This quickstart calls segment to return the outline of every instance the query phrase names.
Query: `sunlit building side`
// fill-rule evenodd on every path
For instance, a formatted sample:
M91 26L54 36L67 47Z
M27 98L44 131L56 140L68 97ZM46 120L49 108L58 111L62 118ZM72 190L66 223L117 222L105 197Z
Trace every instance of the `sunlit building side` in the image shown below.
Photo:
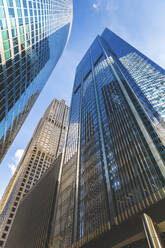
M72 0L36 0L1 0L0 3L0 163L22 125L24 121L55 66L62 53L68 39L70 33L72 22Z
M165 71L133 47L106 28L102 35L97 37L78 66L76 72L72 96L69 124L58 196L58 203L52 247L116 247L149 247L160 247L152 244L155 240L159 243L159 236L154 228L155 223L162 227L161 232L165 232L165 225L162 224L165 219L164 209L165 199L165 154L164 139L165 131L164 127L165 113Z
M60 100L54 99L48 107L43 116L39 122L29 143L25 151L16 171L11 180L2 198L0 206L0 247L5 247L5 243L10 232L16 213L22 198L35 186L38 181L44 174L54 163L56 159L62 152L64 144L67 126L68 117L69 111L69 107L66 105L64 100Z

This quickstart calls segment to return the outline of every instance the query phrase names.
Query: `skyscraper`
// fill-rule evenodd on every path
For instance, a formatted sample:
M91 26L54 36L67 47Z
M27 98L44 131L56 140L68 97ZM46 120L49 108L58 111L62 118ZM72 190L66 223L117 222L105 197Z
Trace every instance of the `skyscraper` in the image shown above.
M45 112L43 116L39 122L34 132L33 136L26 149L17 169L8 186L4 194L1 202L0 211L0 225L1 223L0 232L0 247L4 247L5 241L6 240L14 219L17 209L22 198L36 183L40 178L54 162L55 160L62 151L64 143L65 135L66 131L69 108L66 104L64 100L59 101L54 99L49 106Z
M58 183L58 178L60 166L61 158L60 154L53 164L45 173L40 179L37 183L26 195L20 202L14 221L12 225L11 230L6 243L6 247L10 248L14 247L21 248L44 248L48 247L52 224L55 205L56 195Z
M155 246L154 241L160 243L159 236L154 226L156 222L161 232L165 232L164 222L165 218L164 208L165 200L165 149L164 145L165 125L165 71L133 47L106 28L102 35L97 37L77 67L72 96L69 123L59 190L54 235L55 242L52 241L52 247L118 247L148 247L147 242L151 243L149 247L164 247L160 246Z
M0 161L1 161L22 125L31 108L45 84L49 76L57 62L66 44L70 32L72 21L72 0L59 0L55 1L51 0L40 0L36 1L26 0L1 0L0 3L0 82Z

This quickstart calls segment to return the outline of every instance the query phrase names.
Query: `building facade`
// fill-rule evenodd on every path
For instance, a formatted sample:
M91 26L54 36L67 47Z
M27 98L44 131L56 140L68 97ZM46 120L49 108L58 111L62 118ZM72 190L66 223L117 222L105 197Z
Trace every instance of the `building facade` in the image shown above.
M17 169L8 186L2 198L0 212L0 220L1 224L0 231L0 247L4 247L7 238L9 233L18 207L21 200L32 187L37 183L40 178L54 162L57 157L62 153L65 137L66 132L69 109L64 100L59 101L54 99L49 106L45 112L43 116L39 122L34 132L33 136L26 149Z
M164 143L165 127L165 71L133 47L106 28L102 35L97 37L78 66L76 72L71 105L68 130L58 196L58 200L54 236L52 247L134 247L148 247L147 243L151 241L150 247L164 247L162 246L153 246L153 236L148 230L150 225L154 226L152 220L162 227L161 232L165 232L165 225L161 225L165 217L163 207L165 196L165 148Z
M10 248L15 247L20 248L24 247L25 248L47 248L49 243L49 239L51 231L51 224L55 207L56 194L57 190L58 182L58 177L60 168L61 160L61 156L60 154L53 164L40 179L37 183L26 195L21 201L18 208L14 221L12 225L11 230L6 243L6 248Z
M9 147L22 125L26 117L42 89L62 53L68 39L72 22L72 0L59 0L55 1L51 0L39 0L35 1L27 0L1 0L0 3L0 162L2 160Z

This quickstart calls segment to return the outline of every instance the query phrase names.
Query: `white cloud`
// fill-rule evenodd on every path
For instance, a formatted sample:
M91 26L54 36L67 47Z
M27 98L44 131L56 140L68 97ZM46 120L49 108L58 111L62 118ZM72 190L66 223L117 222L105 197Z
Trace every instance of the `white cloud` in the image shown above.
M8 164L8 166L10 170L12 175L13 175L16 169L16 165L12 164Z
M93 6L93 8L97 9L98 7L98 5L94 3Z
M16 163L20 163L19 162L23 154L24 150L22 149L18 149L15 153L15 155L14 155Z
M12 158L12 163L8 164L8 166L10 170L12 175L13 175L21 158L23 154L24 150L22 149L17 149L13 157Z
M92 5L94 9L99 10L101 5L102 5L102 4L101 0L96 0L95 1ZM102 0L103 1L105 0Z
M95 10L100 10L105 11L110 13L110 12L118 10L118 6L117 5L114 1L115 0L95 0L94 4L93 2L92 4L93 8L97 9Z

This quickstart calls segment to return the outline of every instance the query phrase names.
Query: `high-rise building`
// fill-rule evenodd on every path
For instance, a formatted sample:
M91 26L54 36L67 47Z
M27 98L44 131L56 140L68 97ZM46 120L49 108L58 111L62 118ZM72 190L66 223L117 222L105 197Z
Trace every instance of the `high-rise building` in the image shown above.
M97 37L77 67L73 89L67 137L60 181L60 186L58 190L58 199L54 234L53 235L52 247L102 247L107 248L112 247L116 248L123 247L149 247L161 247L159 236L155 228L160 228L161 232L165 232L165 213L164 209L165 199L165 148L164 144L165 130L165 71L133 47L106 28L102 35ZM153 226L157 223L157 227Z
M35 130L32 138L27 147L15 173L10 182L2 198L0 208L0 247L4 247L7 238L9 233L18 207L21 200L32 187L37 183L40 178L54 162L55 160L62 151L64 143L67 125L69 109L64 100L59 101L54 99L49 106L45 112L43 116L39 122Z
M40 179L37 183L26 195L21 201L18 208L14 221L12 225L11 230L6 243L6 248L11 248L15 247L20 248L49 248L49 240L51 232L55 206L56 199L56 195L58 183L58 178L61 161L61 156L60 154L53 164L45 173Z
M72 0L40 0L36 1L26 0L0 0L0 162L1 162L10 145L21 127L25 119L38 96L45 84L49 76L57 62L66 44L70 32L72 21Z

